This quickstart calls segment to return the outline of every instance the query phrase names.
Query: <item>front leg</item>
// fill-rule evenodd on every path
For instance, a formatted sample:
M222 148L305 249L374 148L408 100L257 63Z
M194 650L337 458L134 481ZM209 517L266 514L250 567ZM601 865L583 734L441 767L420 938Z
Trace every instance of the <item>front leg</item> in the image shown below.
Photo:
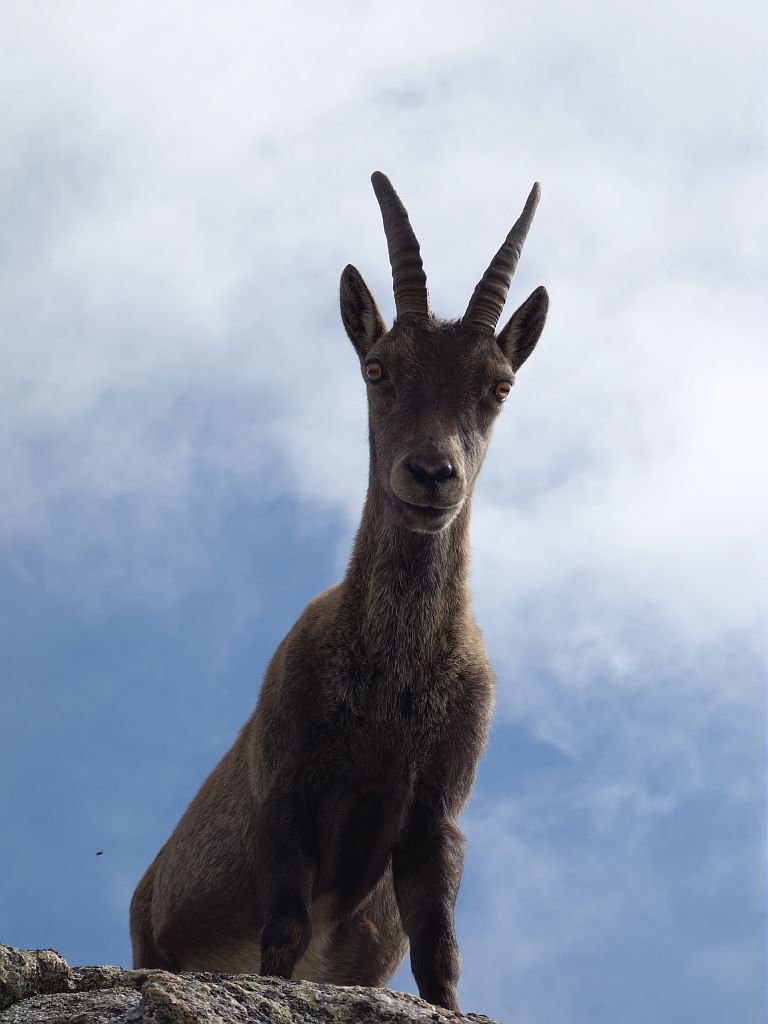
M416 809L412 824L403 842L393 853L393 870L395 890L402 923L411 945L411 966L421 997L433 1004L455 1011L460 1011L456 990L460 969L460 958L454 924L454 908L462 874L465 839L454 819L438 816L424 807Z
M308 907L312 883L312 871L307 843L308 827L305 802L290 794L267 798L259 817L259 827L257 869L260 875L263 916L261 939L261 974L289 978L312 938Z

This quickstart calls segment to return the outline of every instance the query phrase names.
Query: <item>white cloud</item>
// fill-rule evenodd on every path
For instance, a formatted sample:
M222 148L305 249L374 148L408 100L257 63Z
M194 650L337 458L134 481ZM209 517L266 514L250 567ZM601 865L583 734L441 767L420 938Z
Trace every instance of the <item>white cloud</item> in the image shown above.
M377 166L390 174L412 213L438 314L458 315L537 177L545 191L511 295L510 309L541 282L553 298L549 324L504 413L477 491L474 513L475 603L502 683L500 714L577 760L598 741L612 753L580 793L585 815L599 833L631 818L659 820L699 792L752 801L752 785L740 794L737 776L758 747L756 666L763 653L766 484L758 444L765 435L763 124L759 5L750 1L721 9L675 0L638 10L604 3L443 6L324 4L16 5L6 18L0 50L0 179L9 212L2 226L0 384L0 543L12 565L34 552L75 601L176 601L211 571L206 544L221 507L234 490L255 509L276 495L339 521L339 569L366 485L365 408L355 356L338 322L336 290L341 267L354 261L391 319L391 285L379 215L367 178ZM526 881L481 931L471 925L474 978L499 968L491 953L510 913L518 924L520 969L563 947L556 907L570 897L568 941L588 946L592 934L617 928L626 905L599 898L601 862L569 864L542 836L515 838L521 814L506 807L476 826L489 880L513 870ZM715 722L720 753L743 747L722 773L708 759ZM647 920L663 921L665 908L652 902ZM243 609L262 598L242 593ZM649 782L648 764L666 781Z
M434 304L439 313L458 315L536 176L545 192L510 299L510 308L543 280L553 297L549 324L537 352L523 370L479 483L474 518L474 571L478 610L502 676L502 713L543 704L524 680L531 664L553 675L552 717L564 692L600 692L604 684L635 686L665 665L695 689L696 665L718 645L734 642L761 656L766 488L756 445L765 432L762 264L766 206L760 176L762 126L752 116L758 42L748 20L679 3L642 13L585 2L576 16L529 4L486 21L450 5L439 19L406 7L256 10L248 5L114 9L84 4L15 9L5 38L0 85L12 102L2 104L3 180L14 202L4 227L2 384L5 421L0 437L1 539L35 549L88 587L173 600L207 567L205 529L233 482L256 504L279 493L344 518L339 569L365 486L365 411L355 359L338 322L336 290L340 267L354 260L391 316L391 288L379 215L366 179L373 166L384 166L401 189L421 238ZM749 676L732 681L730 699L756 700Z
M756 444L765 432L762 265L766 206L760 176L762 127L753 116L760 46L745 3L742 17L677 3L642 13L585 2L577 15L530 4L483 19L450 4L439 19L404 5L362 9L342 3L320 13L296 4L258 11L249 5L132 6L130 12L85 4L14 9L5 38L0 85L10 101L2 104L3 180L13 201L4 228L2 381L5 422L0 436L1 538L36 545L54 560L91 559L90 586L104 573L130 589L124 551L164 552L154 587L178 595L180 564L206 572L193 514L216 516L216 499L235 479L255 503L279 492L344 515L347 532L356 519L365 483L365 412L354 356L338 323L337 273L350 258L359 265L386 311L393 307L384 242L367 175L376 164L388 169L406 198L422 241L435 309L457 315L536 176L544 181L544 196L509 305L545 280L553 297L550 321L538 351L522 373L479 485L475 511L475 573L478 607L495 650L514 665L506 640L575 687L604 672L619 680L643 672L643 647L656 632L678 665L732 637L760 654L766 490ZM519 634L548 635L547 645Z

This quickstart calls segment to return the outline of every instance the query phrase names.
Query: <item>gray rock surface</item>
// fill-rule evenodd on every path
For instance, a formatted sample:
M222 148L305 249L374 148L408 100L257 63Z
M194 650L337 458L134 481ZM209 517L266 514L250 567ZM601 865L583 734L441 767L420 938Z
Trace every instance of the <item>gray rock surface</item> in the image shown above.
M244 1024L249 1021L270 1024L389 1024L404 1022L415 1024L469 1024L493 1024L485 1017L473 1014L464 1016L437 1008L411 995L380 989L323 985L258 976L184 973L172 974L162 971L132 971L106 966L72 968L52 950L27 951L0 945L0 1023L5 1024L218 1024Z

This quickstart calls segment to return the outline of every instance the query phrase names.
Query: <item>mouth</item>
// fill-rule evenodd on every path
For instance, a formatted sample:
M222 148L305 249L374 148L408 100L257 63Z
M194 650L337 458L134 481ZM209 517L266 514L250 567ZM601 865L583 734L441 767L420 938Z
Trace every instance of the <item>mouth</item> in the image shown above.
M422 505L414 504L394 495L399 510L404 516L405 522L410 528L425 532L434 532L441 529L451 521L461 506L462 501L448 506Z

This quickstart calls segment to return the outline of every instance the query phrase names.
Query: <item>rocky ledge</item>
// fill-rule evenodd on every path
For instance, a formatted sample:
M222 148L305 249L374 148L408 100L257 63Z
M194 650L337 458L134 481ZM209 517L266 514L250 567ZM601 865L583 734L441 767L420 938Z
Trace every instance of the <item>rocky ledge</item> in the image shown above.
M0 945L0 1023L5 1024L196 1024L243 1024L247 1022L286 1024L389 1024L400 1021L416 1024L460 1024L471 1021L475 1024L492 1024L488 1018L474 1014L461 1015L435 1007L414 996L383 989L323 985L258 976L186 973L176 974L152 970L131 971L109 966L71 968L56 952L49 950L28 951Z

